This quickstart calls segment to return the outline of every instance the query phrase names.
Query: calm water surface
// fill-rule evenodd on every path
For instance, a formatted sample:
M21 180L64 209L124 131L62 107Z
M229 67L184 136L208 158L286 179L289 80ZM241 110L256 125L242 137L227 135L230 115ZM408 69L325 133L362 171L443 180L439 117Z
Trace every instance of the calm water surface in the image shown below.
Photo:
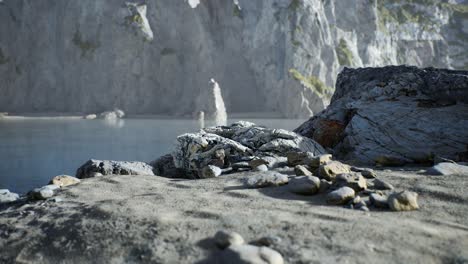
M13 192L24 193L36 187L45 185L54 176L62 174L75 175L76 169L89 159L102 159L150 162L162 155L171 152L177 136L187 132L196 132L200 128L197 121L188 120L127 119L116 122L109 122L102 120L25 119L23 120L0 120L0 189L8 189ZM266 127L281 128L291 130L300 125L304 120L266 119L244 119ZM229 120L229 124L238 120Z

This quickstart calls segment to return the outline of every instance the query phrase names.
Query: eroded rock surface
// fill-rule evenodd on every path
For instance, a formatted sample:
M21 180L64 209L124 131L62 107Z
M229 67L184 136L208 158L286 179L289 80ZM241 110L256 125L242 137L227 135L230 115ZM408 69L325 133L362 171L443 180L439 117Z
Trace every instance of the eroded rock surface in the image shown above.
M330 106L318 115L313 117L294 131L300 134L312 138L325 147L333 148L337 157L343 159L389 166L420 162L431 162L436 155L455 160L464 159L468 143L468 71L457 71L429 68L423 69L405 66L390 66L382 68L345 69L339 74L335 92Z
M178 137L176 146L173 155L175 167L200 176L201 171L208 165L212 165L222 168L227 168L231 167L236 170L252 169L258 167L258 163L272 165L278 163L291 152L309 152L309 156L320 155L326 153L324 149L314 141L310 139L289 131L281 129L271 129L258 126L252 123L240 121L229 126L220 126L211 128L207 128L198 133L185 134Z

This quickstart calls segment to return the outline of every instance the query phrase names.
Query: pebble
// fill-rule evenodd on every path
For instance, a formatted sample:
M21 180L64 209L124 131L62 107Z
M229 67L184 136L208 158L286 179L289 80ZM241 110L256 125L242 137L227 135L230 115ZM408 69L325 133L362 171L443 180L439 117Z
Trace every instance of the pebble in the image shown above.
M269 162L266 160L259 158L255 158L257 159L254 159L248 162L250 167L253 169L254 169L259 166L265 165L269 165Z
M235 245L241 245L245 243L245 242L241 235L235 232L223 231L219 231L215 234L214 238L215 242L218 247L222 249Z
M384 181L379 179L375 179L373 183L373 187L378 190L392 190L394 189L393 185L390 184Z
M280 253L268 247L261 247L250 245L243 244L245 245L237 245L231 246L224 250L221 255L222 263L229 264L240 264L238 263L247 264L284 264L284 260Z
M50 184L54 184L61 187L65 187L73 185L75 185L81 182L81 180L75 177L66 175L58 175L60 176L56 176L48 183Z
M352 171L361 173L361 175L367 179L377 178L375 177L377 176L374 170L367 168L361 168L353 166L351 168Z
M268 236L260 238L256 241L255 242L256 245L269 247L272 246L280 244L282 240L280 237L276 236Z
M391 194L388 198L388 203L391 210L396 211L408 211L420 209L417 201L418 195L417 193L409 191L403 191L401 192Z
M317 168L328 163L332 160L332 155L330 154L325 154L321 155L313 157L308 165L312 167Z
M351 188L357 192L359 192L367 189L367 182L365 178L359 173L343 173L345 174L341 174L337 175L335 179L338 186L346 186Z
M326 199L327 203L335 205L341 205L346 203L351 200L355 197L355 192L352 188L348 187L342 187L338 189L327 194Z
M199 175L200 175L200 177L205 179L208 178L215 178L220 176L222 172L221 168L218 167L213 165L208 165L204 167Z
M268 172L264 172L259 174L259 175L254 176L247 179L246 184L248 187L255 188L260 188L272 186L278 186L282 185L287 184L289 180L288 176L277 172L269 171Z
M328 163L319 167L319 175L320 177L330 181L334 181L336 177L336 175L351 172L349 166L340 162L336 161L332 161Z
M318 193L320 188L320 183L321 183L319 178L314 176L301 176L293 178L292 177L289 181L288 186L289 191L293 193L305 195L312 195Z
M312 172L311 172L303 165L296 165L294 169L295 174L298 176L311 176L313 175Z
M377 208L388 208L388 196L382 193L371 193L369 197L370 199L370 203L376 207Z
M291 152L287 153L287 164L292 167L296 166L297 165L306 165L310 164L312 160L315 157L313 153L309 152Z
M319 193L324 193L328 191L332 185L333 183L324 179L321 179L320 182L320 186Z
M0 189L0 204L4 203L8 203L16 201L20 198L18 194L10 192L9 190L5 189Z
M254 171L265 172L269 170L267 165L263 164L261 165L260 165L254 168Z

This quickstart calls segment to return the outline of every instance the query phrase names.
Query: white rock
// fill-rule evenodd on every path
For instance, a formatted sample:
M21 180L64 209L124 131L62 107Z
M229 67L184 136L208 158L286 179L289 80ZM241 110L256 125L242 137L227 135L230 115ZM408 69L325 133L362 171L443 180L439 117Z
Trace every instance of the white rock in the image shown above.
M288 183L288 188L291 192L299 194L308 195L316 194L319 191L320 187L320 180L318 177L312 176L303 176L299 177L291 178Z
M13 193L6 189L1 189L0 192L0 204L5 203L13 202L19 199L19 195L15 193Z
M202 178L215 178L221 175L222 171L219 167L211 165L209 165L204 167L199 175Z
M259 188L273 186L277 186L286 184L289 181L288 176L277 172L269 171L268 172L264 172L259 174L260 175L253 176L247 179L246 185L249 187L254 188Z
M344 204L351 200L355 197L355 192L352 188L348 187L342 187L338 189L327 194L326 199L327 203L335 205L339 205Z
M455 174L462 175L468 175L468 166L461 165L454 163L448 162L444 162L438 164L427 170L427 173L431 175L457 175Z
M267 247L259 247L251 245L236 245L230 247L223 251L222 256L222 263L229 264L237 264L241 263L246 264L283 264L284 262L283 258L280 253L274 250Z
M408 211L420 209L417 201L418 195L417 193L409 191L402 191L404 192L395 193L391 194L388 199L388 203L390 208L394 211Z
M229 247L229 246L240 245L244 244L245 242L241 235L235 232L221 231L219 231L215 234L214 239L217 246L223 249Z

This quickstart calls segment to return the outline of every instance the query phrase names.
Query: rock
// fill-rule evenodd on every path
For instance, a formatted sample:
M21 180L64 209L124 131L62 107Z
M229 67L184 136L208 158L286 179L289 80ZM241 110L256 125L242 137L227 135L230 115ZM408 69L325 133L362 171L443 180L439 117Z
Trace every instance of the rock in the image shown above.
M327 203L334 205L340 205L345 204L349 201L353 199L355 196L355 192L352 188L348 187L342 187L338 189L327 194L326 199Z
M333 183L330 181L328 181L324 179L320 179L320 186L319 193L324 193L328 191L332 185Z
M250 170L251 168L251 167L248 162L236 162L238 163L234 163L230 166L236 171L241 170Z
M374 170L366 168L361 168L353 166L349 169L354 172L360 172L364 178L365 177L367 179L372 179L377 177L376 172L375 174Z
M151 162L150 163L150 164L153 168L153 172L155 175L170 178L184 178L193 179L194 175L187 172L185 170L176 168L174 164L173 156L170 154L166 154L155 160Z
M319 167L319 175L320 177L330 181L334 181L336 176L336 175L350 172L350 167L347 165L337 161L333 161Z
M359 173L343 173L345 174L340 174L336 176L335 181L336 179L336 185L339 186L346 186L351 188L357 192L363 191L363 190L367 189L367 182L365 178Z
M256 158L248 162L249 166L253 169L257 168L259 166L265 165L269 165L270 162L264 159L260 158Z
M293 166L302 165L307 165L311 164L311 163L314 158L315 157L313 153L309 152L291 152L287 153L287 160L288 166L295 167Z
M430 68L421 69L408 66L388 66L380 68L363 68L355 69L345 68L338 76L335 93L329 106L326 110L315 116L294 131L300 134L309 137L326 147L331 147L335 157L346 160L355 160L360 163L373 164L377 163L383 166L399 166L406 163L431 162L434 156L441 156L451 160L457 160L460 153L466 152L466 145L459 142L468 142L468 134L465 130L468 126L468 71L458 71ZM333 124L338 124L339 130L336 134L328 134L330 138L323 137L323 131L333 131ZM387 84L382 87L376 85L382 82ZM399 125L390 125L397 121Z
M235 169L239 168L237 163L242 162L242 166L247 169L251 169L255 162L268 163L269 169L279 165L278 162L280 157L286 157L288 152L308 151L314 154L324 154L323 148L312 140L306 138L298 135L292 132L280 129L269 129L245 122L239 122L228 126L221 126L210 128L205 128L201 132L185 134L178 137L176 147L173 153L175 167L197 174L201 169L207 165L216 164L220 159L218 154L219 150L224 150L224 167L231 166ZM263 161L252 161L259 159Z
M466 166L454 163L448 162L444 162L436 165L427 170L427 174L432 175L468 175L468 166Z
M215 178L221 175L222 171L220 168L212 165L207 165L209 166L205 166L202 170L200 174L199 172L199 176L204 179L209 178Z
M320 183L321 183L319 178L314 176L302 176L298 177L295 177L290 179L288 183L288 187L289 191L290 191L297 194L308 195L312 195L318 193L320 188Z
M268 162L268 165L267 165L269 169L273 169L277 168L286 167L287 165L287 159L286 157L276 156L275 157L271 156L263 156L262 159Z
M284 260L280 254L274 250L267 247L259 247L251 245L234 245L236 246L231 246L224 250L221 255L222 263L231 264L283 264Z
M324 165L330 162L331 162L332 156L331 154L322 154L324 155L319 155L312 158L309 164L306 164L314 168L318 168L322 165Z
M379 179L375 179L373 182L373 188L379 190L392 190L394 189L393 185L390 184L384 181Z
M89 160L77 170L76 177L80 179L95 177L96 176L95 172L100 173L103 175L154 175L153 171L153 167L143 162L112 161L106 160Z
M97 115L95 114L91 114L84 116L84 119L91 120L93 120L97 118Z
M396 211L408 211L420 209L417 201L418 195L417 193L409 191L401 191L403 192L394 193L388 196L388 204L391 210Z
M269 171L267 172L259 173L258 175L251 177L247 179L246 184L248 187L255 188L260 188L272 186L278 186L282 185L287 184L289 180L287 175L282 174L277 172Z
M64 175L58 175L60 176L56 176L48 183L50 184L54 184L60 187L65 187L73 185L75 185L81 182L79 179L72 176Z
M276 236L268 236L260 238L257 241L256 240L254 244L258 246L263 246L268 247L278 245L280 244L282 240L280 237Z
M221 231L219 231L215 234L214 238L216 245L222 249L224 249L230 246L243 245L245 242L241 235L235 232Z
M382 193L371 193L369 197L370 199L370 203L376 207L377 208L388 208L388 196Z
M311 176L313 175L305 166L301 165L296 165L294 169L295 174L298 176Z
M265 172L269 170L267 165L260 165L256 167L255 166L254 171Z
M357 209L358 210L368 212L370 211L368 207L366 206L362 206L355 209Z
M0 189L0 204L14 202L18 200L20 198L18 194L10 192L9 190L5 189Z
M56 185L52 184L51 185L47 185L40 188L36 188L30 192L28 193L28 197L33 200L44 200L52 197L59 191L60 187Z

